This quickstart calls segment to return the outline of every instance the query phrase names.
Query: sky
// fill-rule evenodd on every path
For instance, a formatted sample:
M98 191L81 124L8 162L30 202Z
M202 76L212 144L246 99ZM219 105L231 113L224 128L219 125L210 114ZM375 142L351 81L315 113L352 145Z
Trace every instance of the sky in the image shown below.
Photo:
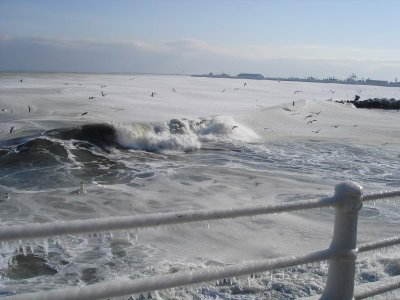
M224 73L235 75L239 73L259 73L269 77L288 77L292 76L325 78L331 76L344 79L354 73L360 78L382 79L391 81L400 76L400 41L399 36L400 20L398 16L400 1L394 0L377 1L333 0L180 0L72 0L64 1L42 0L0 0L0 71L100 72L185 74Z

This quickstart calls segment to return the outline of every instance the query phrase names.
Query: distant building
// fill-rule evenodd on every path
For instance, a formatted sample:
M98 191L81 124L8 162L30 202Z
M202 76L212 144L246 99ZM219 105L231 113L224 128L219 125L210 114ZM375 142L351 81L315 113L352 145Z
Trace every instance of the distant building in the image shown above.
M265 79L263 75L259 74L243 73L241 73L237 75L237 78L248 79L252 79L261 80Z
M388 85L388 81L378 80L367 79L365 82L365 84L370 85L382 86L386 86Z

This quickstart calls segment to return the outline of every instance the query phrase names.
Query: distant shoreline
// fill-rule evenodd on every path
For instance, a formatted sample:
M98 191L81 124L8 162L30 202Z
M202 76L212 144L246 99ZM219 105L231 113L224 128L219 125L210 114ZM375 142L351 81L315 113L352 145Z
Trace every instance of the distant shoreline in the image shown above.
M312 77L305 78L291 77L287 78L279 77L265 77L260 74L252 74L242 73L235 76L231 76L227 74L211 74L195 75L190 75L193 77L223 78L234 79L260 80L284 81L299 82L327 83L343 84L358 85L382 86L384 87L400 87L400 82L392 82L381 80L368 79L364 80L357 80L349 78L345 80L336 79L336 78L319 79Z
M260 74L251 74L243 73L233 76L226 74L188 74L166 73L146 73L124 72L81 72L59 71L0 71L0 76L8 74L10 75L27 74L66 74L89 75L125 75L129 76L140 75L167 76L179 76L200 77L213 78L234 79L257 80L283 81L294 82L328 83L340 84L359 85L379 86L386 87L400 87L400 82L392 82L381 80L365 79L367 80L350 80L348 79L342 80L334 78L320 79L312 77L305 78L291 77L287 78L281 77L265 77Z

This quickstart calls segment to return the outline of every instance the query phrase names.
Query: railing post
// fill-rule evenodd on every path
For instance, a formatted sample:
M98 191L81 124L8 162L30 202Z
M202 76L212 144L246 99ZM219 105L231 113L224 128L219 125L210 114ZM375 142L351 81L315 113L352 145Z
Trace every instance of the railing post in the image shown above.
M358 213L362 206L361 195L363 188L354 182L344 182L335 186L335 220L333 237L330 248L335 254L330 260L329 263L327 283L320 299L327 300L348 300L353 299L356 256L357 229Z

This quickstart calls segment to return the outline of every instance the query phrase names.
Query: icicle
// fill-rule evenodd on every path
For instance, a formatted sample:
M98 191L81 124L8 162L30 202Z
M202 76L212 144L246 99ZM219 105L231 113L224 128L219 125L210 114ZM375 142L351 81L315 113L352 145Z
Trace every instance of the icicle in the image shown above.
M5 240L4 245L4 247L7 252L10 252L10 245L7 240L6 242Z
M48 241L46 237L42 242L43 243L43 247L46 255L48 255L49 247Z
M36 244L36 242L32 242L31 244L30 242L30 249L32 254L34 254L36 249L35 250L36 246L35 248Z

